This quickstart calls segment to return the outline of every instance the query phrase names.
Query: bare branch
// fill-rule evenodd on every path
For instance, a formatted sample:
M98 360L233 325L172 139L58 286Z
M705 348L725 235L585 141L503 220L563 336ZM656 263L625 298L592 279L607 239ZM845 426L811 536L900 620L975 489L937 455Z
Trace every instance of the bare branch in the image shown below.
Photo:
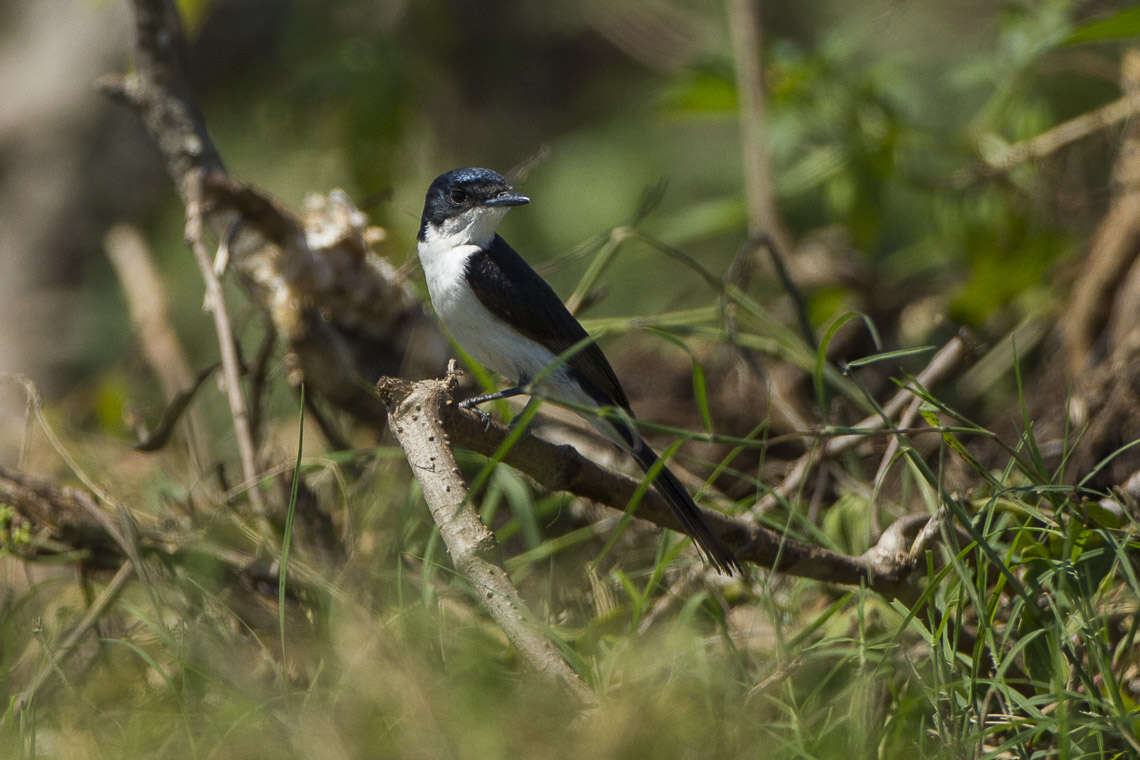
M206 287L206 308L212 314L220 350L224 383L234 427L244 479L253 484L247 493L254 513L260 515L267 515L266 505L258 483L258 466L250 426L250 419L241 381L241 373L236 342L221 286L203 239L203 176L200 170L194 170L187 187L186 208L186 236Z
M1125 274L1140 250L1140 125L1130 124L1124 134L1114 169L1117 191L1090 244L1082 274L1074 284L1066 319L1061 321L1069 378L1082 378L1093 345L1107 320L1114 293L1128 282ZM1132 113L1140 113L1140 51L1132 50L1123 56L1121 77L1126 96L1120 103L1133 104Z
M263 398L269 370L269 363L277 342L277 335L276 330L271 320L265 320L266 330L261 343L258 348L250 373L249 385L250 389L250 424L251 434L256 445L261 441L263 408Z
M749 233L751 237L770 236L781 251L792 251L788 235L781 224L774 197L774 188L768 156L765 126L765 87L762 57L762 25L760 0L729 0L729 13L740 103L741 135L745 184L749 213Z
M874 495L877 496L888 471L900 447L901 430L899 434L891 436L873 480ZM910 427L918 413L923 400L920 396L915 396L900 417L897 424L898 429L906 429ZM877 498L873 498L870 518L872 531L877 533L881 530L880 515Z
M51 654L50 661L42 665L31 684L13 699L12 706L0 719L0 726L9 715L18 715L36 695L52 673L57 672L62 664L87 632L94 626L111 605L134 574L134 564L130 561L126 561L119 568L108 584L93 602L83 617Z
M734 518L717 511L702 509L702 519L734 552L738 560L747 561L786 574L849 585L862 584L889 596L910 591L906 581L910 568L902 558L890 562L876 555L857 557L839 554L779 533L744 519ZM502 461L523 472L550 490L563 490L624 511L641 481L605 468L584 457L568 445L557 445L534 436L526 436L507 452ZM490 457L499 449L509 432L506 427L496 423L487 428L477 415L454 404L449 392L454 380L428 380L412 383L394 378L382 378L380 385L382 396L409 395L419 387L416 415L440 421L442 428L436 441L463 447ZM664 498L654 488L644 492L636 517L681 533L686 531ZM412 464L418 478L422 475L419 464Z
M588 687L569 666L542 631L542 625L530 611L502 568L487 558L495 546L494 537L481 521L467 496L467 489L447 441L448 433L445 427L445 410L450 409L450 392L457 376L451 375L445 381L424 381L413 384L390 378L381 381L379 388L391 416L390 426L403 449L413 472L422 487L425 500L456 568L473 586L481 603L526 660L538 671L558 681L585 703L594 703L596 699Z
M205 228L231 248L236 272L248 293L271 317L277 332L287 344L292 381L299 382L303 373L309 389L381 429L387 414L374 395L372 381L384 373L407 371L422 375L443 364L447 343L425 316L420 302L396 271L369 248L384 236L336 190L302 221L259 191L230 181L193 99L186 71L185 39L174 3L169 0L132 0L136 21L136 71L125 77L103 77L102 90L137 110L160 151L166 167L186 205L193 239L203 239Z
M983 157L989 169L998 172L1007 171L1022 163L1041 159L1074 142L1140 114L1140 93L1128 92L1125 96L1094 110L1064 122L1034 137L1009 146L993 155Z
M102 514L92 494L84 489L52 483L22 472L0 467L0 501L12 507L22 520L26 521L34 535L51 539L63 551L86 551L91 565L102 567L116 567L128 558L137 568L142 566L141 555L158 554L173 562L194 558L208 557L253 588L264 587L275 588L278 581L276 558L270 550L256 556L231 547L216 544L194 533L163 529L146 514L135 511L129 513L138 533L132 536L134 544L129 543L114 522ZM342 599L345 595L304 562L290 557L288 584L290 588L317 589L334 597Z
M94 516L99 509L88 491L66 486L58 486L14 470L0 466L0 502L12 507L35 531L37 535L49 538L65 546L88 551L93 561L102 565L104 555L112 555L117 559L123 555L119 540L107 527L106 523Z
M805 454L793 463L788 473L780 484L756 503L751 510L755 513L763 513L777 506L781 500L790 498L801 486L812 469L822 460L834 457L852 448L866 438L861 435L849 435L832 438L822 445ZM955 369L966 352L966 343L960 336L956 336L939 350L917 377L917 381L924 387L930 387L941 381L945 376ZM884 416L872 415L856 423L855 427L870 430L883 429L887 419L894 418L915 395L910 389L901 389L883 406Z
M192 97L188 78L186 41L177 7L168 0L132 0L136 26L135 72L125 77L103 77L99 84L107 94L131 105L138 111L163 156L166 168L184 201L189 200L194 171L224 171L221 160L206 130L204 120ZM213 229L219 236L229 226L223 222Z

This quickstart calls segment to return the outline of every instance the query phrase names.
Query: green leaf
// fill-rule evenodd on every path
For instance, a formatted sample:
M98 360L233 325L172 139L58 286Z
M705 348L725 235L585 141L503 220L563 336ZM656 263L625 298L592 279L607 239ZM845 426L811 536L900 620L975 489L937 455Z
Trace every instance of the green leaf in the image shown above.
M847 362L847 367L853 369L879 362L930 352L936 348L936 346L930 345L926 345L873 354L869 356Z
M691 70L676 83L667 89L662 99L662 104L668 112L674 115L726 115L735 116L738 108L738 97L735 83L729 72L709 70Z
M841 328L852 319L861 318L867 327L876 348L881 347L881 339L873 322L867 314L852 311L843 314L836 318L826 331L815 354L815 367L813 375L813 382L819 409L823 411L826 405L825 388L823 380L825 368L827 364L826 356L831 341Z
M295 511L299 489L303 446L305 386L303 382L300 386L298 442L292 481L283 534L278 583L278 603L279 627L282 663L286 662L285 607L287 573Z
M1098 502L1094 501L1088 501L1081 505L1089 519L1101 527L1113 529L1122 527L1127 523L1127 518L1122 512L1118 512L1104 506Z
M695 396L702 422L707 432L713 433L713 424L707 394L707 387L705 375L703 368L699 362L694 358L692 364L692 379Z
M1062 44L1069 45L1103 42L1116 41L1140 36L1140 7L1125 8L1110 16L1090 21L1076 28L1063 40Z

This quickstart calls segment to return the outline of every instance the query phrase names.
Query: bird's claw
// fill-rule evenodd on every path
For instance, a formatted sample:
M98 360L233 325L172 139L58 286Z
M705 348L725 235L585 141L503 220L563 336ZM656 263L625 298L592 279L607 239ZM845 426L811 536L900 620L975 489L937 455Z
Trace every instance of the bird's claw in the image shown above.
M470 398L459 402L458 406L463 409L467 409L475 414L482 424L484 432L489 431L491 424L491 415L475 406L481 400L478 398Z

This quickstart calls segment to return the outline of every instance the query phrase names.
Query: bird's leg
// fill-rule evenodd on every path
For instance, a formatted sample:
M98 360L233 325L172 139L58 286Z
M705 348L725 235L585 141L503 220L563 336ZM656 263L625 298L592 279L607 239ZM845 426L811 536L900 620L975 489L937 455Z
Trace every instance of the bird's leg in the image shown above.
M523 394L527 391L521 386L516 386L505 389L493 393L476 396L464 400L459 403L460 408L471 408L477 405L487 402L511 397Z
M489 430L491 419L490 415L474 407L480 404L491 401L508 398L522 394L526 392L522 386L515 386L510 388L504 389L493 393L481 395L463 400L459 404L459 408L470 409L478 415L484 427L484 431Z

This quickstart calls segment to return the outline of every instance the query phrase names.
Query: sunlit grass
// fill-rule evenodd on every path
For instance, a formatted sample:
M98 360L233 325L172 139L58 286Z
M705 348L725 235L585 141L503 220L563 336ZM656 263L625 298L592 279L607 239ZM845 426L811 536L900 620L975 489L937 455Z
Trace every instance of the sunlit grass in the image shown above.
M1136 525L1126 516L1110 524L1039 463L1029 427L1001 470L985 470L952 432L941 432L942 446L931 467L903 440L901 467L951 514L911 600L888 600L861 589L843 590L760 571L749 584L689 584L678 574L686 542L564 525L570 505L565 496L541 494L515 472L479 458L463 457L473 477L484 472L478 507L513 554L507 565L580 674L601 697L600 707L583 713L569 694L530 671L479 607L477 594L451 568L402 462L387 448L365 457L371 484L344 488L343 465L359 466L363 451L300 467L311 477L319 472L353 530L346 565L317 570L323 581L278 607L278 589L237 588L210 562L169 566L148 560L148 581L132 584L91 638L22 713L8 713L0 736L13 757L555 757L1035 757L1124 757L1135 749L1138 716L1127 680L1135 670L1136 607L1140 594L1134 563ZM24 682L86 606L72 578L63 575L8 599L0 623L0 649L11 689ZM828 547L858 553L868 540L866 495L851 493L839 519L813 524L788 503L770 521ZM938 471L954 457L976 472L980 488L968 500L944 492ZM966 430L986 432L931 395L928 404ZM103 583L98 573L85 581L89 598ZM732 454L707 466L728 470Z

